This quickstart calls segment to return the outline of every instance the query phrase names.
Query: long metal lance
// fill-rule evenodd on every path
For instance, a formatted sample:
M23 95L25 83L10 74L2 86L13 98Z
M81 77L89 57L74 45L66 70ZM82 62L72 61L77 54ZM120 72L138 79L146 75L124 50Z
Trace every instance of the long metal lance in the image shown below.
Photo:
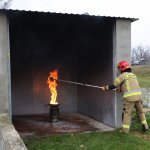
M102 87L88 84L76 82L70 81L59 79L56 80L58 81L68 83L73 84L85 86L91 87L98 88L102 89Z
M102 89L103 87L93 85L85 84L83 85L96 88L98 88Z
M84 83L74 82L65 80L59 79L57 79L58 81L68 83L72 84L76 84L84 86L85 84Z

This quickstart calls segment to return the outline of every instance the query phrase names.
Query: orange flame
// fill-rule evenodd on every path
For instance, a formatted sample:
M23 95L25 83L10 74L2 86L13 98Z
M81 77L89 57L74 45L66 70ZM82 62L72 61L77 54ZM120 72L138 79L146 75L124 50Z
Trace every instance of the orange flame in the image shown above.
M56 102L57 94L57 88L56 90L57 85L56 81L58 78L58 71L56 70L52 71L54 72L50 72L50 74L48 78L47 83L49 87L51 93L51 97L50 104L58 104L58 102Z

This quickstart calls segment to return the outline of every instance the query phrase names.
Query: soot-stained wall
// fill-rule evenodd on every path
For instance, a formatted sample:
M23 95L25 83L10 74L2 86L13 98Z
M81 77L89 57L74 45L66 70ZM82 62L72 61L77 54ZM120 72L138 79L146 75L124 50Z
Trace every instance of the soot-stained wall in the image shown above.
M78 75L77 77L79 82L84 81L84 82L89 84L101 86L106 85L112 83L113 79L113 46L113 35L112 37L113 29L113 23L115 23L111 20L102 20L101 22L97 22L90 33L90 36L87 36L86 41L88 41L84 46L82 50L82 54L83 55L78 58ZM78 105L77 104L78 112L84 114L104 123L114 126L115 114L115 94L113 91L105 92L100 89L96 88L88 87L78 87L78 97L77 101ZM86 36L86 32L84 32Z
M11 60L11 70L12 92L12 111L14 115L44 113L48 112L48 108L43 106L48 103L49 103L50 93L46 82L50 71L58 68L59 78L62 79L87 83L101 86L110 82L112 82L112 72L113 50L112 46L113 36L112 36L114 20L110 18L78 15L67 15L59 14L24 12L20 13L17 12L9 15L10 23L10 38ZM92 117L100 121L110 124L114 116L114 105L113 101L114 97L111 91L109 95L99 89L66 83L58 82L58 97L57 99L60 104L60 112L79 112Z
M11 57L11 64L12 98L12 108L13 114L25 114L40 113L44 113L48 112L48 107L44 107L45 104L49 103L50 95L47 83L47 79L50 71L54 71L53 70L58 68L59 78L76 81L77 73L76 69L77 61L76 54L77 56L76 49L77 49L75 41L75 35L70 31L72 27L69 23L70 17L66 16L39 14L20 13L18 14L14 14L10 16L10 35ZM60 112L77 112L77 86L73 85L61 83L59 82L57 87L58 89L58 97L57 99L60 104Z

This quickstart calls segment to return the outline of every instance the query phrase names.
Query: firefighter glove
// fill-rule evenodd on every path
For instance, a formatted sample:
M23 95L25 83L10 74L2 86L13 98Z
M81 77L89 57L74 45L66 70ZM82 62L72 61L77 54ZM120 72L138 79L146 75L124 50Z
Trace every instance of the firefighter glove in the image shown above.
M109 86L107 85L108 86L104 86L103 85L102 90L107 91L109 90Z

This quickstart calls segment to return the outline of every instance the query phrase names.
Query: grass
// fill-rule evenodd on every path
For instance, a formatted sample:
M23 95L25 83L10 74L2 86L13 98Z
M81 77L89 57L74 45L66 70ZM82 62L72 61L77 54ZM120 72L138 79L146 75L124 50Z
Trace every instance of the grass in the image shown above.
M150 148L150 131L147 131L149 132L143 134L141 131L141 125L138 120L139 119L134 118L133 121L131 129L130 134L126 135L126 134L119 133L118 130L107 132L95 132L89 133L71 134L65 135L40 137L36 136L29 138L24 139L24 141L28 149L29 150L149 150ZM149 125L150 123L150 113L147 113L146 115L148 123Z
M140 86L144 88L149 87L150 87L150 65L138 65L136 66L132 66L133 72L134 73L136 74L139 82Z

